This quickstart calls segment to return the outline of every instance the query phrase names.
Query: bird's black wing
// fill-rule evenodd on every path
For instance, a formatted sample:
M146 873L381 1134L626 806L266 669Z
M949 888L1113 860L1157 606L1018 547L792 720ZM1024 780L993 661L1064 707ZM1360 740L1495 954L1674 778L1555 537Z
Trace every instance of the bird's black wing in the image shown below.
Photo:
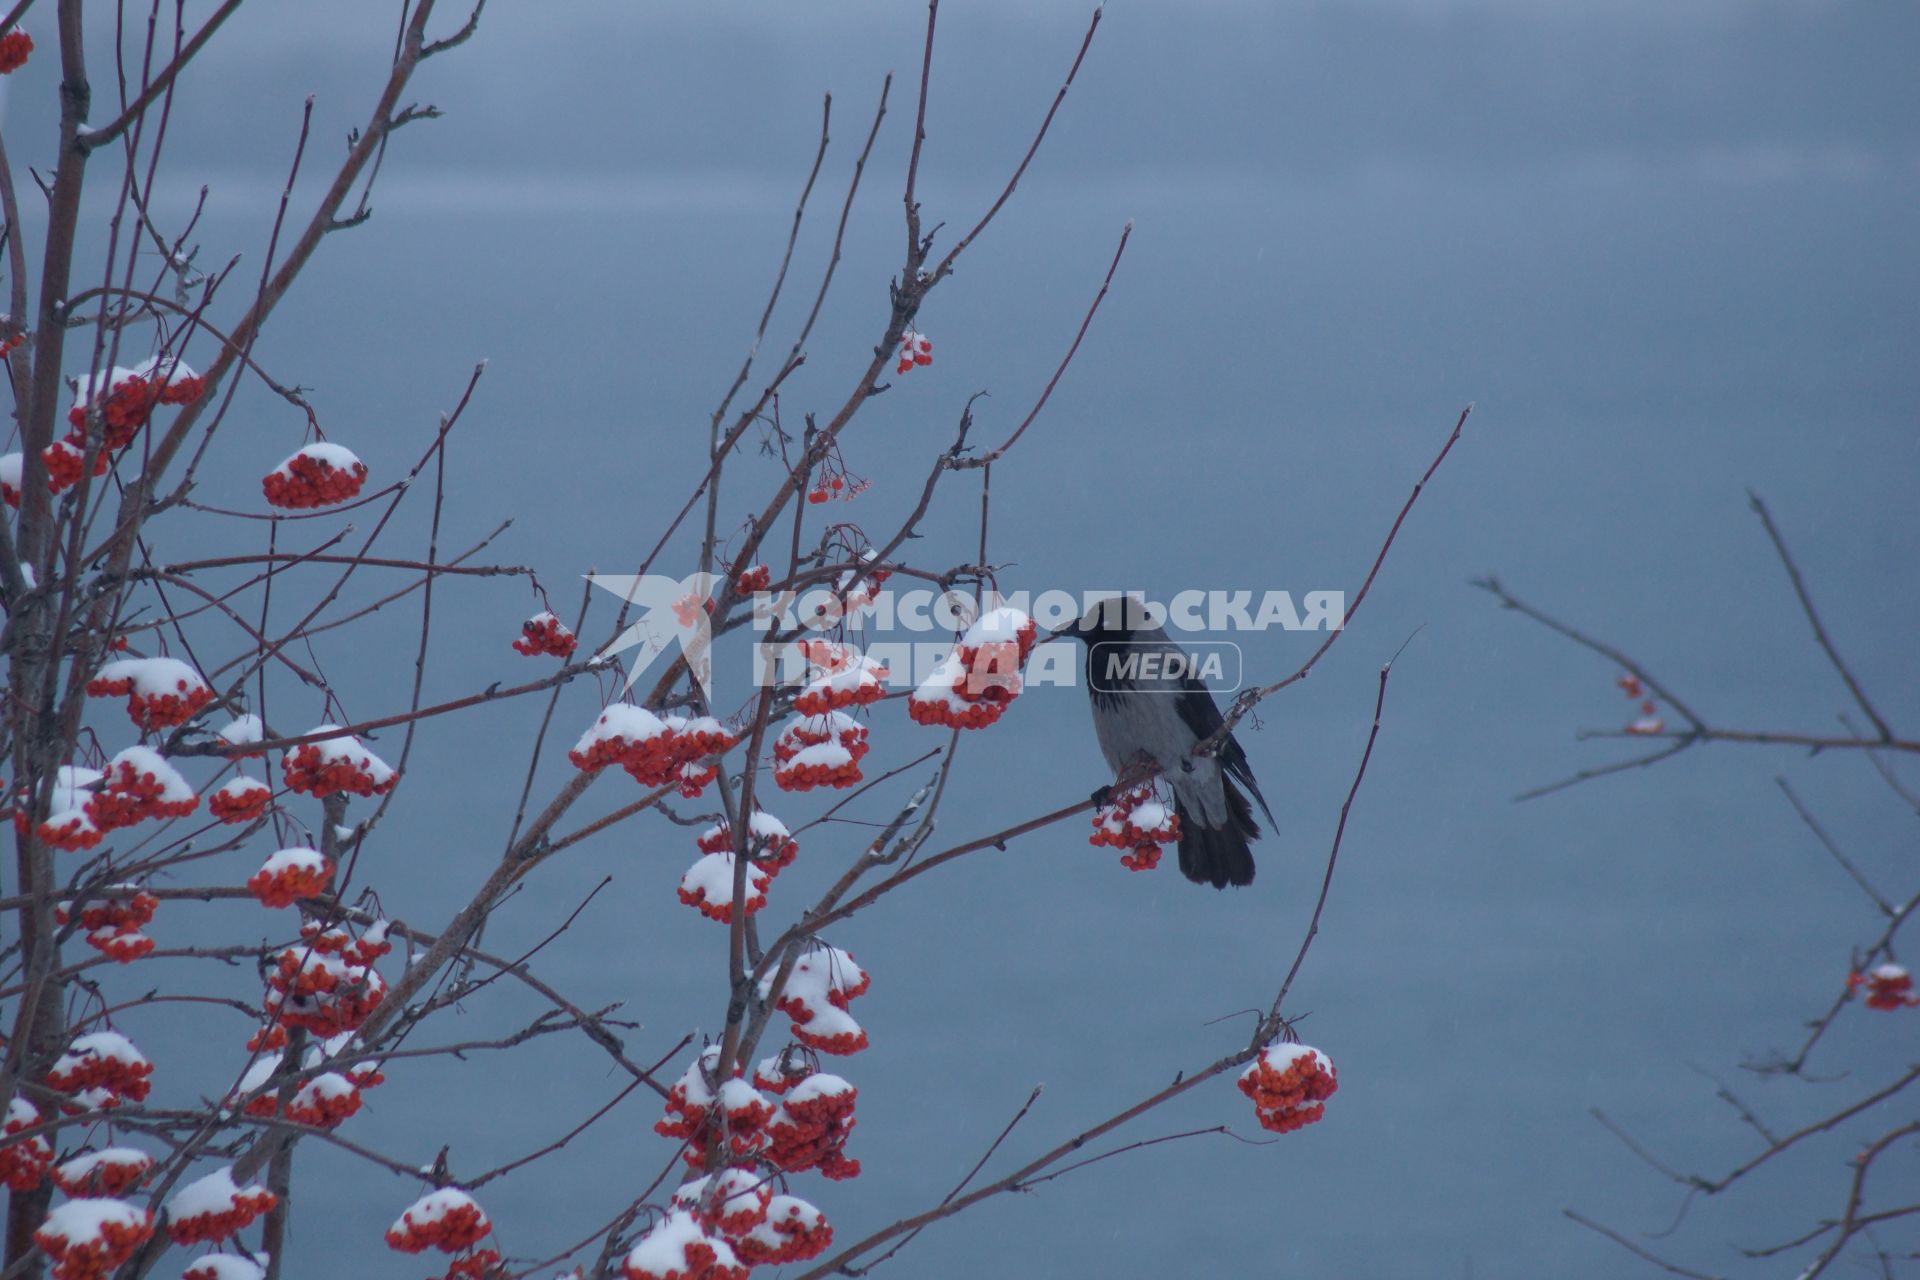
M1182 720L1195 735L1197 740L1204 740L1220 729L1225 721L1213 695L1198 679L1185 674L1180 681L1181 692L1176 695L1176 708ZM1216 755L1224 769L1231 778L1245 786L1259 804L1271 827L1276 825L1270 809L1258 787L1243 748L1230 733Z

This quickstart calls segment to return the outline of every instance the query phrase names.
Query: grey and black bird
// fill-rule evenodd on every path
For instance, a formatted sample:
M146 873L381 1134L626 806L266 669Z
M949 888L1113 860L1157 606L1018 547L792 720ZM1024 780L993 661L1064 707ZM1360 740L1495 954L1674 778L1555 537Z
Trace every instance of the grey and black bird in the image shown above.
M1189 880L1219 887L1250 885L1256 871L1249 843L1261 834L1247 797L1250 793L1272 825L1273 817L1255 782L1245 752L1230 733L1214 755L1196 758L1192 749L1224 726L1223 716L1213 696L1197 676L1190 656L1170 639L1162 627L1149 625L1138 600L1117 597L1094 604L1079 621L1056 632L1055 637L1076 636L1087 644L1086 673L1095 730L1103 755L1116 776L1143 756L1154 762L1173 792L1179 824L1179 868Z

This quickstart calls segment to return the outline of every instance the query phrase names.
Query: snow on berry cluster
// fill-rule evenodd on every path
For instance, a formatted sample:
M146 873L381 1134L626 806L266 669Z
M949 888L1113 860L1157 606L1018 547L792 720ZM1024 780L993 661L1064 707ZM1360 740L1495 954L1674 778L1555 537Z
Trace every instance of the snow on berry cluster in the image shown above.
M315 897L324 891L334 872L333 862L317 850L305 847L294 847L281 850L269 856L258 871L247 881L247 887L265 907L284 908L299 900Z
M820 942L797 959L774 1005L792 1020L791 1033L794 1039L807 1047L833 1055L849 1055L869 1047L866 1033L848 1011L850 1002L868 991L872 980L848 952ZM760 999L774 999L773 985L778 974L769 974L761 981Z
M333 505L349 500L358 494L368 474L367 466L350 450L336 444L321 442L304 446L263 477L262 488L268 505L284 509L307 509Z
M1037 628L1032 618L1021 610L1003 606L986 612L970 626L952 652L941 661L908 699L909 716L917 723L961 729L979 729L995 723L1022 689L1020 673L1037 640Z
M287 1041L285 1027L275 1023L250 1038L247 1051L256 1055L234 1090L234 1096L246 1099L240 1107L246 1114L266 1118L279 1116L295 1123L321 1129L333 1129L360 1111L363 1091L383 1083L385 1078L373 1061L361 1060L341 1070L320 1070L304 1082L282 1106L279 1095L279 1077ZM309 1046L304 1066L309 1072L349 1051L354 1038L349 1031Z
M861 1170L860 1162L845 1155L844 1146L855 1122L853 1114L858 1090L842 1077L828 1072L810 1071L796 1080L789 1076L777 1110L767 1124L764 1159L786 1174L815 1170L832 1181L857 1177Z
M703 855L684 873L677 891L680 901L719 923L732 922L735 852L730 828L725 822L708 828L696 841ZM745 911L749 916L766 904L766 890L772 878L797 858L798 846L783 823L763 811L756 811L750 821L751 843L747 855Z
M750 1267L805 1261L825 1252L834 1234L819 1209L795 1196L773 1193L771 1182L750 1170L737 1167L687 1182L675 1192L672 1210L656 1223L623 1259L623 1271L628 1280L720 1280L746 1276Z
M85 430L91 417L101 422L105 446L112 450L125 449L159 404L184 405L198 400L205 392L205 382L186 364L170 356L155 356L131 368L116 367L99 378L89 376L76 380L76 399L68 414L70 429L65 442L79 449L86 444Z
M151 894L132 885L120 884L106 886L106 892L116 894L80 910L79 919L87 944L120 963L130 963L154 950L155 942L142 931L153 918L159 901ZM63 902L56 910L56 921L65 925L71 918L71 905Z
M88 850L101 842L103 835L88 809L94 790L104 775L100 771L78 766L63 766L56 770L49 807L49 817L35 829L39 840L53 848L68 851ZM22 792L17 798L13 813L16 829L24 832L29 822L31 797Z
M776 786L788 791L802 791L821 786L844 788L857 784L863 777L858 765L869 749L867 727L843 712L830 710L821 714L796 717L785 725L773 744Z
M165 1203L166 1232L177 1245L220 1241L236 1235L260 1215L272 1210L279 1200L274 1193L253 1185L239 1187L233 1181L231 1167L222 1167L183 1187Z
M932 344L930 339L910 328L902 336L896 368L896 375L903 375L917 366L923 367L932 364L931 348Z
M40 1185L53 1162L55 1153L47 1138L41 1134L19 1140L13 1136L42 1122L40 1111L26 1100L16 1095L8 1104L4 1125L5 1145L0 1145L0 1183L14 1191L29 1191Z
M1134 872L1150 870L1158 866L1165 844L1177 842L1180 832L1179 818L1165 802L1158 798L1154 784L1150 782L1128 789L1097 808L1092 818L1093 832L1089 839L1090 844L1125 850L1120 863Z
M748 1271L725 1239L708 1233L692 1214L683 1210L668 1213L641 1238L623 1259L622 1270L628 1280L746 1280Z
M341 726L323 723L307 731L306 735L327 733L333 736L296 746L282 757L283 778L291 790L321 798L343 791L366 797L385 794L394 788L398 775L390 766L365 748L355 735L334 733Z
M717 1081L720 1045L706 1047L669 1090L665 1106L666 1116L653 1126L660 1135L685 1141L684 1158L691 1169L704 1168L710 1151L718 1147L726 1160L753 1158L765 1144L764 1128L776 1108L751 1084L737 1074L724 1081Z
M531 617L523 624L521 636L512 642L512 648L523 655L534 656L546 654L568 659L577 649L577 637L551 611L543 611Z
M857 1090L841 1076L817 1070L795 1057L794 1049L760 1062L750 1081L736 1074L715 1086L718 1046L709 1046L669 1091L665 1117L654 1126L661 1135L686 1141L685 1161L692 1170L704 1169L714 1148L719 1147L721 1160L738 1163L758 1159L789 1175L815 1169L831 1179L852 1178L860 1172L859 1162L844 1155L844 1145L852 1129Z
M303 1028L318 1036L332 1037L357 1029L385 997L386 984L372 964L391 949L383 921L356 938L342 928L324 928L311 921L302 928L303 940L280 951L267 971L264 1006L270 1017L287 1028Z
M74 1112L110 1108L125 1100L142 1101L150 1094L152 1065L124 1035L108 1030L77 1036L48 1072L44 1080L48 1087L71 1096L62 1108Z
M456 1188L444 1187L424 1195L403 1211L385 1233L386 1243L397 1251L417 1254L433 1247L448 1253L457 1253L471 1248L492 1231L492 1223L485 1211L469 1194Z
M52 1178L56 1186L68 1196L77 1198L98 1197L118 1198L133 1190L153 1167L153 1156L134 1148L110 1147L99 1151L85 1153L68 1159L52 1169Z
M188 816L198 807L198 797L185 779L159 752L144 746L130 746L111 759L86 807L94 825L103 831L129 827L143 820Z
M569 760L583 772L618 764L643 786L678 785L684 796L696 798L718 771L704 761L730 749L739 739L711 716L688 717L672 714L661 716L632 704L616 703L606 707L569 753Z
M182 1273L182 1280L263 1280L265 1272L261 1264L240 1255L224 1253L208 1253L195 1258Z
M117 659L104 664L85 688L89 697L128 696L128 716L141 730L149 731L183 725L214 699L214 693L196 671L184 662L168 657Z
M121 1266L153 1235L152 1213L113 1198L84 1198L67 1201L51 1211L33 1236L37 1245L54 1263L51 1272L56 1280L103 1280Z
M1850 989L1866 989L1866 1006L1873 1010L1888 1011L1903 1008L1920 1007L1920 997L1915 994L1913 978L1907 969L1895 963L1883 963L1864 973L1850 974L1848 985Z
M1239 1075L1238 1088L1254 1102L1260 1126L1275 1133L1288 1133L1323 1118L1326 1099L1338 1090L1334 1065L1323 1052L1302 1044L1274 1042L1264 1047L1258 1057Z
M41 451L51 493L57 494L77 483L87 468L85 457L91 429L97 442L90 473L103 476L112 466L114 454L130 446L159 404L183 405L195 401L204 393L205 382L181 361L160 355L131 368L115 367L104 375L76 380L76 399L68 414L70 428L65 437ZM9 481L17 502L18 474Z
M238 824L250 822L264 815L271 801L272 791L268 785L256 779L243 776L234 778L208 794L207 801L209 814L221 823Z
M846 645L826 640L803 640L796 643L810 665L809 679L795 700L795 711L810 716L851 707L870 705L884 697L889 676L888 667Z

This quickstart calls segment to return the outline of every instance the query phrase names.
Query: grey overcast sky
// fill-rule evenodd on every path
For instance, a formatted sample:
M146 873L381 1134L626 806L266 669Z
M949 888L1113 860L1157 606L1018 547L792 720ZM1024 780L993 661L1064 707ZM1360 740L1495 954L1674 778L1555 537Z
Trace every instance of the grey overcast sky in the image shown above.
M805 1188L848 1239L939 1199L1039 1082L1048 1090L994 1167L1015 1162L1238 1044L1297 947L1368 719L1376 670L1409 636L1326 919L1290 1004L1342 1074L1325 1122L1266 1147L1202 1137L1119 1158L932 1229L889 1267L904 1276L1542 1277L1652 1274L1560 1211L1569 1205L1633 1235L1670 1223L1679 1193L1588 1118L1601 1107L1677 1168L1718 1175L1756 1149L1708 1077L1725 1076L1782 1129L1867 1090L1911 1058L1912 1030L1854 1015L1834 1038L1825 1087L1750 1078L1739 1063L1789 1043L1835 992L1876 917L1780 801L1784 773L1888 894L1912 893L1913 820L1862 760L1716 747L1521 805L1514 793L1625 754L1574 732L1625 723L1613 667L1500 610L1467 582L1483 573L1638 655L1719 722L1828 732L1849 700L1815 648L1746 500L1768 498L1848 657L1895 724L1913 727L1920 464L1920 9L1858 0L1109 4L1081 78L1015 201L920 318L937 358L871 404L846 447L873 490L835 516L890 530L974 390L986 438L1004 435L1046 383L1130 218L1136 231L1109 298L1042 418L995 475L992 550L1005 589L1351 588L1462 405L1477 403L1465 440L1419 505L1363 613L1313 678L1266 705L1244 741L1281 828L1261 843L1259 884L1230 896L1119 868L1072 823L951 871L834 937L874 974L862 1012L875 1047L844 1066L860 1089L860 1181ZM751 336L831 90L834 137L794 270L809 290L884 73L898 74L833 296L783 403L788 420L837 404L883 323L925 8L893 3L492 3L472 45L428 65L417 93L448 113L395 138L365 227L334 237L261 347L269 366L313 389L323 423L388 478L406 468L478 359L491 363L451 454L453 544L515 516L498 558L533 565L570 609L578 573L630 566L679 506L704 448L704 423ZM308 199L382 76L392 6L251 0L210 50L176 107L159 207L178 220L208 183L200 261L257 263L306 95L316 98ZM625 999L640 1058L719 1025L725 994L720 932L673 901L688 834L664 823L589 846L528 884L488 933L502 953L541 939L606 874L615 880L541 963L585 1005ZM940 17L922 194L930 220L968 226L1005 180L1085 30L1085 5L949 1ZM465 898L499 847L531 726L522 708L432 726L370 871L392 911L429 925ZM357 1135L423 1163L450 1140L458 1169L508 1159L594 1107L618 1085L580 1054L534 1045L523 1064L426 1068L373 1094ZM1104 779L1079 690L1035 690L970 750L942 829L958 840L1083 797ZM587 1232L667 1156L651 1107L631 1101L577 1145L488 1195L511 1251L538 1257ZM1839 1210L1853 1130L1779 1177L1697 1206L1663 1250L1714 1275L1786 1274L1738 1255ZM376 1240L409 1192L321 1150L309 1167L335 1177L300 1204L291 1277L404 1273ZM449 588L435 697L520 674L504 642L531 604L518 589ZM410 680L410 616L330 656L356 715L387 709ZM299 442L302 422L249 389L229 478L237 493ZM16 171L49 159L51 61L14 75L4 124ZM1253 1123L1243 1098L1221 1081L1121 1136ZM916 545L930 566L971 559L976 492L956 484ZM865 836L854 826L816 829L777 914L840 868ZM223 1062L201 1029L157 1019L135 1030L156 1060ZM1318 636L1244 636L1254 679L1291 671ZM932 739L896 713L875 718L876 751L903 761ZM725 518L739 521L775 473L746 456ZM523 1011L501 992L465 1012L478 1030ZM560 739L597 709L583 686L562 702ZM769 341L790 342L802 305L788 300ZM550 741L545 788L569 772Z

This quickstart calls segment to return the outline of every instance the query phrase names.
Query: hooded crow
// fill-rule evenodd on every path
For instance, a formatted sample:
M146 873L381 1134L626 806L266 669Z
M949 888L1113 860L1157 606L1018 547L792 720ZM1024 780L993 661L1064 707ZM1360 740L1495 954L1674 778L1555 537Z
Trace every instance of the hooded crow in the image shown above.
M1187 654L1158 626L1149 625L1139 601L1118 596L1095 604L1083 617L1054 636L1076 636L1087 644L1086 672L1095 730L1103 755L1116 775L1143 756L1153 761L1174 793L1179 826L1179 867L1187 879L1220 887L1250 885L1256 872L1248 842L1260 836L1245 792L1251 794L1272 825L1273 817L1255 782L1243 748L1230 734L1214 756L1195 759L1191 751L1225 723L1213 695L1195 675Z

